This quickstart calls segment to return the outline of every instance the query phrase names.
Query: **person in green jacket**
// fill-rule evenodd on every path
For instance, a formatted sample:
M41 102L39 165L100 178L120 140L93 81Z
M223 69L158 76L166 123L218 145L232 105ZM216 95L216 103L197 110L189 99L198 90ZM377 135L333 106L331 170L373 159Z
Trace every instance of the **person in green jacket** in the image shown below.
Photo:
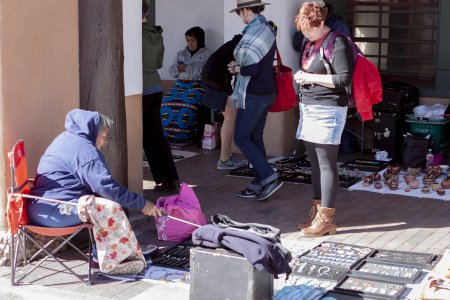
M179 179L168 141L164 138L160 111L163 95L161 80L158 70L162 67L163 62L164 50L163 38L162 34L163 30L160 26L152 26L148 20L148 5L146 1L142 0L142 29L143 95L142 105L143 117L143 143L144 151L156 184L155 191L161 191L170 192L179 190Z

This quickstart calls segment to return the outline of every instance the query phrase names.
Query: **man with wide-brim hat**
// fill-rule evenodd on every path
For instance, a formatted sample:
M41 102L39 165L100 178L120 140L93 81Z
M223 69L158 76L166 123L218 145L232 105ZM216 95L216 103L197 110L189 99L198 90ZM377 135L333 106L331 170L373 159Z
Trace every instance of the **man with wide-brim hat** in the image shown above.
M236 8L231 10L230 13L236 12L237 11L243 8L253 7L258 6L270 5L270 3L261 2L260 0L250 0L252 1L246 0L237 0L237 6Z

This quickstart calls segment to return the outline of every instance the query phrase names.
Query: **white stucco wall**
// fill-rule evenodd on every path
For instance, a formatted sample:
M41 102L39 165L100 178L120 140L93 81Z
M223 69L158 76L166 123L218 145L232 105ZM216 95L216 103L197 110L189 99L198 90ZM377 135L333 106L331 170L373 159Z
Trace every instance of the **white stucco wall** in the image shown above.
M142 93L142 42L141 33L142 23L141 4L142 0L128 0L123 2L123 31L124 53L124 72L125 96L140 94Z
M162 79L170 80L173 79L168 72L170 65L176 60L176 53L186 47L185 37L184 33L190 28L196 26L202 27L205 31L205 43L208 48L214 50L224 43L224 15L223 11L224 3L231 0L161 0L155 0L156 12L156 17L155 24L162 26L165 49L163 68L159 71Z
M292 48L292 37L295 31L294 20L295 14L300 4L301 0L270 0L268 1L264 1L272 4L266 6L265 10L262 14L269 20L273 20L278 27L277 41L277 45L284 64L290 67L295 71L298 67L299 54ZM237 33L241 32L245 25L235 13L229 13L230 10L236 7L236 1L232 0L224 0L224 26L225 30L224 35L225 41L229 40Z

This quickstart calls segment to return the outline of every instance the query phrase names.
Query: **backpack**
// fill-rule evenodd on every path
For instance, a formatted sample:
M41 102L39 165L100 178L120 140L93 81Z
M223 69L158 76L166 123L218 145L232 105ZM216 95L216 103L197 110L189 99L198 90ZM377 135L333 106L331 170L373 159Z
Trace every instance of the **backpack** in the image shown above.
M332 65L333 57L333 51L336 38L339 36L346 38L352 50L353 68L352 82L346 89L349 101L349 108L357 106L358 102L361 103L368 100L371 105L382 101L382 86L380 74L376 66L364 56L364 54L357 45L353 42L351 38L343 35L333 30L325 39L320 48L320 60L324 63L328 75L333 73ZM371 112L367 119L371 119Z

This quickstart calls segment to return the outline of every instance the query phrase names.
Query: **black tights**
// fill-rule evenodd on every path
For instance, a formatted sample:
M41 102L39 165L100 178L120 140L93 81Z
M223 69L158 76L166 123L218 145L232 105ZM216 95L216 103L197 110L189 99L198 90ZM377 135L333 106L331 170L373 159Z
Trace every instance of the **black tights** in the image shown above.
M311 165L312 169L312 179L313 191L314 195L313 199L321 199L321 206L331 208L333 209L339 186L339 177L337 165L337 160L339 145L325 144L318 144L305 141L304 142Z

